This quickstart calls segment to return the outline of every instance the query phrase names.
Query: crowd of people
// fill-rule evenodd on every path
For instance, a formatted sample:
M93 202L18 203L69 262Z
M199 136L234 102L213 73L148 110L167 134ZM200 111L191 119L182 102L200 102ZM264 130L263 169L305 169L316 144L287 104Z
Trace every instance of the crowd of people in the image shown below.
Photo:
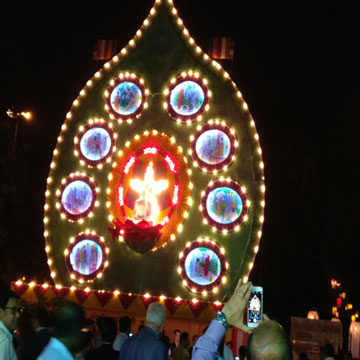
M83 307L77 303L65 302L51 311L38 304L22 309L20 300L16 293L8 289L0 291L0 360L96 360L138 360L142 359L157 360L234 360L231 342L225 343L225 334L230 325L250 334L247 345L239 347L237 356L242 360L292 360L292 348L288 336L280 324L272 320L267 319L254 329L249 329L243 320L245 311L252 287L251 283L242 284L240 280L233 295L200 336L194 335L191 339L188 333L175 330L173 342L164 334L165 310L161 303L157 302L150 304L146 313L145 324L139 328L137 334L131 334L131 319L127 315L119 319L119 333L117 321L113 318L104 316L98 317L95 323L87 318ZM335 360L335 357L328 353L322 360Z

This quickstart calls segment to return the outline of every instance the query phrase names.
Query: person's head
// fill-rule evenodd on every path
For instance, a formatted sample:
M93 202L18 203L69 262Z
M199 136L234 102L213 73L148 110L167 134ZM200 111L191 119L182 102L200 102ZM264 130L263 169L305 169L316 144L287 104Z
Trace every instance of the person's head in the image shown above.
M113 343L116 337L117 331L117 327L116 320L111 317L103 317L100 325L100 329L101 337L104 342L108 342Z
M7 290L0 290L0 320L9 331L12 332L16 329L19 316L21 312L20 301L18 295L14 292L10 290L6 289Z
M246 346L242 345L239 348L239 352L238 350L239 356L239 360L241 360L245 359L246 355Z
M155 302L151 304L150 304L147 310L146 315L146 326L149 326L153 328L157 333L161 333L163 329L163 325L165 318L165 312L163 307L159 302Z
M192 340L193 347L195 345L199 337L198 335L193 335Z
M229 342L226 342L226 346L232 351L233 347L233 343L231 341L227 341Z
M268 360L291 360L292 356L292 350L289 338L279 323L270 320L262 323L256 328L249 338L247 346L247 360L261 360L266 358Z
M320 357L321 359L325 359L327 357L334 357L335 351L333 345L332 345L328 343L327 344L321 347L320 348Z
M307 353L303 352L302 351L299 355L299 360L308 360L308 358Z
M344 356L344 360L352 360L352 353L349 351L345 351Z
M37 328L45 328L50 326L51 325L51 321L49 311L42 306L38 306L37 308L36 306L35 312L36 324Z
M182 332L180 336L180 344L186 349L188 348L190 344L189 335L187 332Z
M85 316L85 312L82 306L76 303L68 302L57 309L55 313L54 334L56 338L60 339L70 351L72 351L79 348L80 345L83 341L84 337L81 330L88 322Z
M178 344L180 343L180 339L181 333L179 329L175 329L173 333L174 333L174 341L177 345Z
M124 316L119 319L119 328L120 332L125 333L126 333L128 336L131 330L131 320L129 316Z

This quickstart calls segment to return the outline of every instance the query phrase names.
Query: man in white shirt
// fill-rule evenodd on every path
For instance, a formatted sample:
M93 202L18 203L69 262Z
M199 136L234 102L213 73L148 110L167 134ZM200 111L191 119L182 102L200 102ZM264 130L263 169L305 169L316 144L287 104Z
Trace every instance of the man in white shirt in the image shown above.
M83 342L83 337L84 335L81 330L87 323L88 321L85 317L85 313L83 307L80 305L75 303L69 302L56 311L55 315L54 334L56 336L51 338L48 344L44 349L38 358L38 360L74 360L73 353L79 350Z
M12 333L16 328L18 319L20 315L21 310L19 298L16 293L10 290L1 290L0 293L0 360L17 360L17 358L13 344L13 337Z
M120 333L116 338L113 345L113 349L117 351L120 351L122 345L129 336L129 334L131 330L131 321L130 317L126 316L122 316L119 321L119 325Z

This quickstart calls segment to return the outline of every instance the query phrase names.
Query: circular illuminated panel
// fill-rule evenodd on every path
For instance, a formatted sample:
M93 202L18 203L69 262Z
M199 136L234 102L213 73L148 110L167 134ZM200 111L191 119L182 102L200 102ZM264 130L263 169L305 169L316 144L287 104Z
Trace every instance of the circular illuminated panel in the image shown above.
M183 252L180 258L180 272L184 285L191 289L191 291L200 293L205 291L208 292L216 288L222 283L226 268L226 264L225 257L216 243L207 239L198 239L188 245Z
M206 219L210 226L212 226L219 230L231 231L237 226L241 225L248 210L246 195L240 185L232 181L216 181L214 184L208 187L201 201L202 203L201 207L203 215Z
M166 102L167 108L170 114L176 121L183 122L190 122L197 119L200 120L203 113L208 107L208 88L201 77L190 74L184 74L177 77L176 80L171 83L167 92Z
M201 167L202 171L215 171L217 172L226 169L235 157L235 152L238 145L235 134L224 122L210 120L208 123L199 128L197 132L191 138L190 151L194 161L194 164Z
M222 131L215 129L205 131L205 132L200 135L196 142L196 153L200 160L204 162L209 165L216 165L226 160L230 153L230 148L231 146L229 137Z
M102 263L103 259L103 255L101 247L93 240L85 239L76 244L72 250L70 254L70 262L73 270L83 275L90 275L97 271Z
M79 132L74 140L75 146L75 153L78 157L80 161L82 161L91 167L99 165L107 161L109 161L115 149L115 140L116 136L111 126L101 119L94 120L90 120L85 126L81 126Z
M103 272L105 266L107 266L107 254L108 250L105 245L105 242L103 238L93 233L81 233L74 238L76 239L71 239L68 247L65 252L65 259L67 266L72 278L83 281L89 281L101 275L98 274Z
M105 94L106 110L109 112L110 118L115 119L128 121L139 116L141 113L146 103L146 91L142 80L138 79L134 74L120 74L119 77L111 81L108 89Z
M127 115L132 114L137 111L141 104L142 100L142 94L141 90L137 85L132 82L124 81L115 87L112 91L110 97L110 101L112 109L119 114L123 115Z
M91 178L83 174L78 175L72 174L64 180L59 191L57 205L62 215L71 221L77 221L88 216L93 209L94 208L97 196L95 183Z
M220 187L211 191L208 195L206 201L206 208L209 215L215 222L222 224L230 224L237 220L242 213L243 205L241 198L237 192L231 188L227 187Z
M108 132L104 129L99 127L95 127L87 131L82 137L80 143L80 148L81 152L85 158L92 161L96 161L101 159L105 157L109 152L111 147L111 138Z
M200 85L193 81L184 81L175 86L170 95L170 104L172 108L177 114L184 115L192 115L197 113L200 109L204 102L205 96L204 92Z
M198 247L200 248L193 249L187 256L185 260L185 271L190 280L199 285L208 285L213 283L218 278L221 271L221 264L219 258L213 250L203 247Z

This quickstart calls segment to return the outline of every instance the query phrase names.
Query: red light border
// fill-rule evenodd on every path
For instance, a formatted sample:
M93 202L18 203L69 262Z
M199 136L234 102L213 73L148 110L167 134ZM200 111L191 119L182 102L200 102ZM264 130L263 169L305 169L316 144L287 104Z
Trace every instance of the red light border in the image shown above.
M94 210L97 199L97 187L95 181L89 176L85 174L70 174L60 186L59 189L59 194L57 197L57 207L60 213L65 215L65 218L69 221L73 222L77 222L88 217L89 214ZM63 192L66 187L73 182L78 180L85 182L91 189L93 196L92 201L88 209L84 212L80 214L72 214L67 211L63 205L61 200Z
M202 77L187 73L182 75L178 75L174 82L171 82L168 88L168 93L166 97L167 110L171 117L176 121L180 120L181 123L186 123L189 121L193 122L197 120L204 113L209 102L209 91L208 87ZM182 115L177 113L172 107L170 103L171 92L176 86L185 81L192 81L198 84L202 89L204 93L204 101L202 105L199 110L195 113L191 115Z
M207 172L220 172L228 168L233 161L237 148L237 139L235 134L228 125L224 124L221 122L215 122L211 123L209 122L204 124L201 128L195 132L194 137L190 144L191 154L192 158L198 165L201 169ZM196 152L196 143L199 137L205 132L214 129L219 130L226 134L229 138L231 148L228 157L220 163L216 164L208 164L199 158Z
M120 74L118 78L112 79L114 83L109 86L105 95L105 108L109 115L112 120L117 120L120 122L127 121L131 121L134 119L139 117L144 109L147 101L147 92L145 87L138 77L133 74ZM117 86L124 82L131 82L135 84L140 90L142 94L142 100L140 105L136 111L132 114L124 115L120 114L113 109L110 99L112 92Z
M180 275L183 282L186 281L187 285L184 284L189 290L196 293L209 292L213 291L214 288L218 288L223 283L222 280L226 273L227 262L226 261L225 255L221 252L220 247L217 243L213 241L208 239L201 238L193 241L183 250L182 255L179 260L179 265L181 270ZM220 261L221 266L221 270L217 279L213 283L206 285L200 285L191 280L186 273L185 268L185 262L188 255L191 251L200 247L208 248L213 251L218 257Z
M79 282L81 280L85 282L88 282L96 279L98 274L103 272L106 267L106 263L108 258L107 249L105 242L98 234L82 232L75 237L74 241L69 243L68 247L66 248L67 252L65 256L65 260L67 268L73 279ZM83 240L90 240L96 242L100 247L102 251L103 259L101 264L97 270L91 274L85 275L79 272L74 270L71 264L70 260L70 256L71 252L76 245Z
M232 180L228 179L229 180L218 180L214 181L212 185L208 185L206 189L204 194L201 198L201 210L203 217L207 220L207 224L212 227L214 227L218 231L226 231L228 232L233 231L236 226L240 226L244 223L244 218L248 213L249 210L247 196L241 185ZM215 221L209 216L206 206L206 201L208 196L210 192L219 187L227 187L232 189L237 192L240 197L242 201L243 206L242 211L240 215L234 222L227 224L222 224Z
M107 162L112 156L116 150L116 143L114 130L111 128L107 122L103 120L95 119L92 123L88 122L87 124L83 125L83 130L80 130L74 138L74 148L77 153L76 155L79 160L84 162L88 167L95 167L99 165ZM81 151L80 144L81 140L85 133L94 128L101 128L105 130L109 134L111 141L109 152L102 158L98 160L91 160L85 157Z

